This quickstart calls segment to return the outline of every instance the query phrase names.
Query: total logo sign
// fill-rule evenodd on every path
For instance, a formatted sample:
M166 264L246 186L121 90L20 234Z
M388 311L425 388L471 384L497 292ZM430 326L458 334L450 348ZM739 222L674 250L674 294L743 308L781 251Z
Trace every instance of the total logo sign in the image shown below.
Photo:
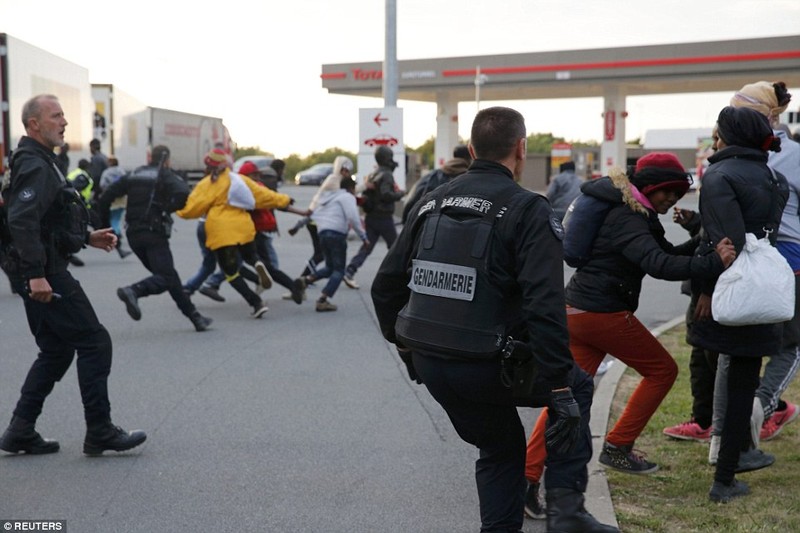
M402 108L394 108L360 108L359 113L359 139L358 162L358 173L360 181L376 169L377 165L374 155L377 148L383 146L390 148L394 154L393 159L398 165L394 172L395 183L405 191L406 177L405 152L403 138L403 115Z

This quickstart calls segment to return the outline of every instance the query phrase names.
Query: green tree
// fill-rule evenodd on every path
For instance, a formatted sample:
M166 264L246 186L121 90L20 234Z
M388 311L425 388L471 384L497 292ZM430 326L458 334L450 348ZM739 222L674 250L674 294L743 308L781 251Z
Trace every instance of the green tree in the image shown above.
M237 159L241 157L257 155L274 156L272 153L264 151L258 146L248 147L237 147L235 153L235 158Z
M337 147L329 148L322 152L314 152L309 155L304 157L297 154L292 154L286 157L282 158L286 164L284 175L284 180L289 181L293 181L296 174L300 171L319 163L332 163L337 156L341 155L349 157L357 166L357 155L346 150Z
M417 148L406 147L406 151L410 153L416 153L420 155L420 162L422 166L429 168L433 167L434 163L434 153L435 137L432 136Z

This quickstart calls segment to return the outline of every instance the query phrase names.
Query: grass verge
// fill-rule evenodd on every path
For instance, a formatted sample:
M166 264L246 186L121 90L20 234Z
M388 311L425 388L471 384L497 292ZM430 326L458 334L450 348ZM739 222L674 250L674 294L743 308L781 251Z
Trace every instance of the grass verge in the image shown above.
M800 419L788 426L775 439L761 444L762 449L777 456L773 467L736 476L750 484L751 494L727 504L716 504L709 501L707 495L713 480L713 467L708 464L708 444L674 440L662 435L663 428L689 419L692 405L689 375L690 348L685 343L685 328L682 324L663 334L659 339L675 359L680 369L677 381L637 441L635 447L647 453L648 459L660 464L660 470L654 474L637 476L606 469L611 494L618 522L625 533L644 532L800 532L800 492L796 489L800 474ZM628 368L621 379L613 401L609 422L611 427L620 414L628 398L641 378L634 370ZM800 402L800 386L794 381L782 398L795 403Z

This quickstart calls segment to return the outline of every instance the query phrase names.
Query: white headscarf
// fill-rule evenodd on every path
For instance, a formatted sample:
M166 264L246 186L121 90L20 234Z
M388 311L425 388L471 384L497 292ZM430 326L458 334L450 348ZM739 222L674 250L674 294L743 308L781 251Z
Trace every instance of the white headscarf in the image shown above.
M351 159L345 156L337 156L334 161L332 174L328 175L319 187L309 205L310 210L315 210L319 203L319 200L322 194L328 191L337 191L340 187L342 176L341 171L344 167L352 172L353 168L353 163Z

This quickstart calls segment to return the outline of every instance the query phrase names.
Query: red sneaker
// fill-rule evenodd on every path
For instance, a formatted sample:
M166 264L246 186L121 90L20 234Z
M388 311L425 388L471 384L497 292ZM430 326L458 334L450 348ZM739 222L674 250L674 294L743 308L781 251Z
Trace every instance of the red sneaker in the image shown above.
M692 440L700 442L709 442L711 435L711 426L705 429L701 428L697 422L693 419L689 421L681 423L675 426L666 428L663 430L663 434L675 439L684 440Z
M767 441L774 438L780 433L784 426L796 419L800 413L798 405L790 402L786 402L787 408L781 411L775 411L771 417L764 422L761 429L760 436L760 440Z

